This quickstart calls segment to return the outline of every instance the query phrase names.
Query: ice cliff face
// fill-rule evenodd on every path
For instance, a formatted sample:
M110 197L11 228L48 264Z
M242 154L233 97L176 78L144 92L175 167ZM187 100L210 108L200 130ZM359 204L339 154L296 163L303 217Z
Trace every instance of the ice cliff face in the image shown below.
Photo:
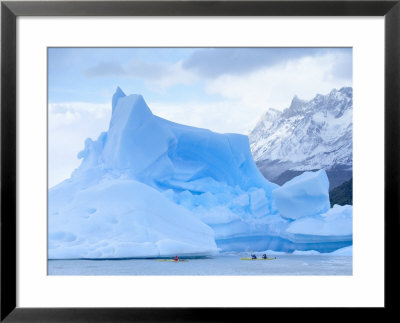
M318 95L310 101L304 101L295 96L290 107L281 112L273 109L268 110L251 132L249 138L253 157L261 171L269 180L281 184L306 170L327 169L332 189L352 177L352 88L346 87L339 90L334 89L327 95Z
M112 99L112 115L108 131L101 134L96 141L87 138L84 150L77 155L83 161L68 179L49 190L49 259L76 258L112 258L213 255L220 250L309 250L330 251L352 244L351 229L342 234L343 227L336 227L336 221L325 221L321 214L329 212L328 186L325 171L305 173L292 184L288 183L281 187L266 180L258 170L252 158L247 136L235 134L219 134L207 130L177 124L153 115L141 95L126 96L119 87ZM318 226L321 222L331 234L319 235L316 230L304 233L304 226L295 224L306 219L313 219ZM351 221L351 212L344 216ZM301 229L301 234L296 233L297 226ZM341 214L341 206L335 212Z

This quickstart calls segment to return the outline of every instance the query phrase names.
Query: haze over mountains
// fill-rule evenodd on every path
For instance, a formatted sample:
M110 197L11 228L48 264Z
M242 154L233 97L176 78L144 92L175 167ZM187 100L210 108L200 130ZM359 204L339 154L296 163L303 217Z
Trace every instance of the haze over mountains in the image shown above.
M331 190L352 178L352 110L353 104L351 87L344 87L338 90L334 89L327 95L318 94L311 101L305 101L295 96L292 101L290 107L282 111L270 109L264 114L249 135L250 147L255 161L262 174L269 180L280 185L306 171L321 169L325 169L329 178Z

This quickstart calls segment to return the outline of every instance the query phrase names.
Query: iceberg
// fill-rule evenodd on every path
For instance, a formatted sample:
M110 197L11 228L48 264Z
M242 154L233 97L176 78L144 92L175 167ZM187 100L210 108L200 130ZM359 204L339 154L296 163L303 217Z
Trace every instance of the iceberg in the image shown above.
M297 220L290 224L286 230L289 233L306 235L323 236L352 236L352 206L348 205L342 206L338 205L334 205L334 207L326 212L312 217L307 217Z
M157 257L163 256L215 254L216 248L213 231L184 208L173 203L156 190L135 180L125 179L111 179L87 188L82 188L74 192L71 202L62 204L52 203L49 221L49 259L106 258ZM66 185L61 185L51 191L50 201L54 195L62 193Z
M346 247L336 250L331 253L331 255L338 256L352 256L353 254L353 246L349 246L347 247Z
M340 206L335 204L334 207L328 210L327 212L312 216L304 217L289 224L284 235L291 241L299 245L306 242L309 246L314 243L315 247L314 250L321 252L331 252L337 249L343 248L348 246L352 240L352 205Z
M100 134L97 140L87 139L83 150L77 154L82 161L79 167L73 171L70 178L49 189L48 196L48 225L49 259L98 259L185 256L210 256L220 252L269 250L291 252L295 250L313 250L329 252L352 244L351 208L335 207L330 210L327 179L325 171L304 173L281 187L266 180L256 167L251 154L247 136L230 133L222 134L199 128L178 124L154 115L149 108L141 95L126 95L119 87L112 98L112 114L108 131Z
M311 216L325 212L330 208L329 191L329 181L327 176L325 170L321 170L314 172L305 172L289 181L282 186L273 191L273 195L277 208L282 216L291 219L297 219L306 216Z

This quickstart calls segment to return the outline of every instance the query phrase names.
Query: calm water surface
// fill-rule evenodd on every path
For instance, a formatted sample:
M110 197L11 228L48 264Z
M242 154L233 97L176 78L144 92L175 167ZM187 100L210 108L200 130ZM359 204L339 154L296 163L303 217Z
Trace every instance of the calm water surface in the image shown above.
M210 258L189 259L189 262L159 262L155 259L135 259L113 260L48 260L48 274L51 275L235 275L233 276L242 275L352 275L352 256L301 255L278 255L276 260L264 261L246 261L240 260L240 256L227 255Z

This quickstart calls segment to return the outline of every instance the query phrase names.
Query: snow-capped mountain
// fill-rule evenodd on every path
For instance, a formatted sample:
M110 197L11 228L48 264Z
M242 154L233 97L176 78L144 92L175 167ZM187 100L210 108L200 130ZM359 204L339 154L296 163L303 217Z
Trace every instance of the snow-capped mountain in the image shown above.
M318 94L311 101L304 101L295 96L292 101L290 107L282 111L271 109L266 112L249 135L249 139L252 153L258 167L266 178L280 185L307 170L326 169L330 182L330 190L352 177L352 87L344 87L339 90L334 89L327 95Z

